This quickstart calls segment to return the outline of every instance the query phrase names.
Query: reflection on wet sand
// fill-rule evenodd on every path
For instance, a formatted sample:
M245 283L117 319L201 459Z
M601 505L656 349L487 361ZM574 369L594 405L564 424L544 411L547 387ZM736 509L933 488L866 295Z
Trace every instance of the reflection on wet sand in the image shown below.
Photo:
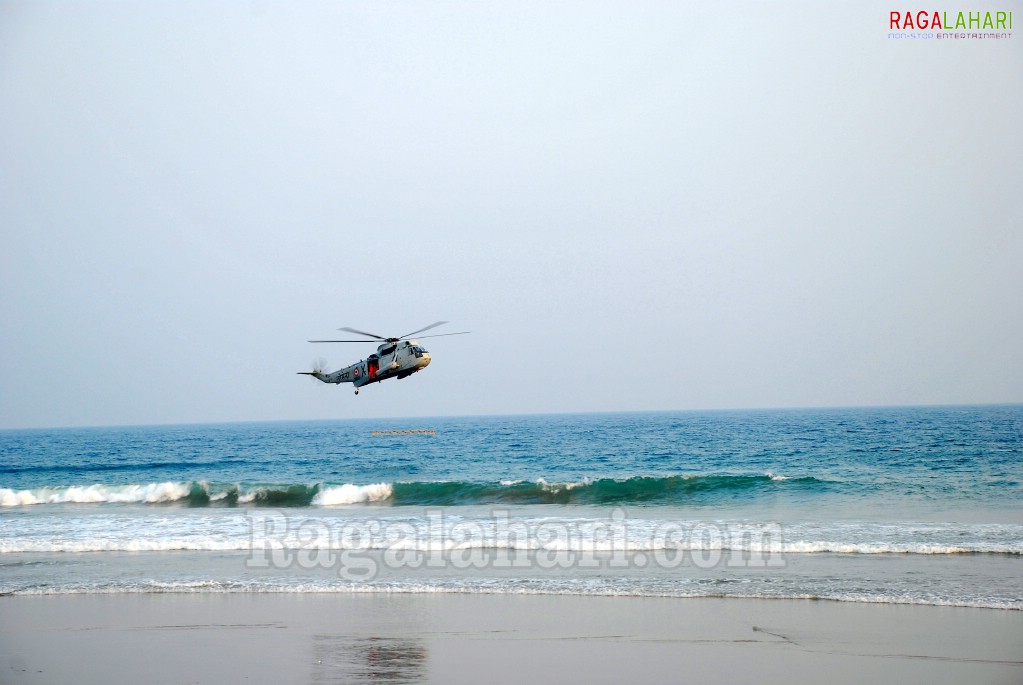
M375 637L321 634L313 636L315 664L311 683L349 683L398 684L424 681L426 674L428 652L422 640L415 638Z

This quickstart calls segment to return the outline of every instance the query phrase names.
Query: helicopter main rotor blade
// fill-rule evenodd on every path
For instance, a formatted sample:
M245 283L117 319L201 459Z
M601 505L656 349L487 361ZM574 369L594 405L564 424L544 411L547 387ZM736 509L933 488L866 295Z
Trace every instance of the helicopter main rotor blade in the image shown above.
M440 337L458 335L467 334L472 332L470 331L463 331L465 332L460 332L440 334L436 334L425 336L420 336L416 339L423 339L435 337Z
M338 329L338 330L355 333L361 335L366 336L380 340L388 340L385 337L348 327L343 327Z
M363 331L348 327L343 327L337 330L347 331L385 342L390 343L397 343L398 341L406 339L421 332L426 331L449 322L443 321L438 321L426 327L404 335L398 338L387 338ZM353 340L345 339L343 340L309 340L310 343L360 343L371 342L367 340ZM460 335L470 333L470 331L429 335L418 337L427 338Z
M425 327L398 337L398 339L404 339L427 330L431 329L444 324L449 323L446 321L439 321Z

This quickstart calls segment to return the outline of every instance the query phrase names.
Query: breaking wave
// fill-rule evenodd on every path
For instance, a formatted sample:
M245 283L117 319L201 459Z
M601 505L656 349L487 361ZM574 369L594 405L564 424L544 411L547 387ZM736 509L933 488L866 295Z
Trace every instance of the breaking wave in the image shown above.
M604 478L571 482L551 483L541 478L534 481L510 480L495 482L449 481L403 482L367 484L212 484L202 481L117 485L94 484L86 486L46 487L17 490L0 487L0 506L8 507L47 504L65 504L125 503L148 504L180 503L190 506L242 505L287 506L329 506L378 503L396 505L443 506L494 504L618 504L711 502L724 498L772 493L780 489L813 491L826 489L841 484L811 477L788 478L768 473L764 475L710 475L640 476L623 479Z

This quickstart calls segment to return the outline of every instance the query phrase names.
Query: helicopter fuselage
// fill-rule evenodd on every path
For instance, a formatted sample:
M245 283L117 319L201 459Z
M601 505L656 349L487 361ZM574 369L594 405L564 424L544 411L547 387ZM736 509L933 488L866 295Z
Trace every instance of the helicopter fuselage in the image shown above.
M375 353L365 359L337 371L328 373L318 372L304 372L323 382L336 384L351 383L357 388L392 378L404 378L425 368L431 361L431 354L414 340L401 340L397 342L386 342L380 345Z

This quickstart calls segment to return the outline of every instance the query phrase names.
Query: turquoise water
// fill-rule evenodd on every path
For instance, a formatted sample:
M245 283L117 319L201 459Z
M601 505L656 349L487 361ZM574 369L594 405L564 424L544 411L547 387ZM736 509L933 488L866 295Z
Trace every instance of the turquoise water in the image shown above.
M1006 406L564 415L0 431L0 593L117 592L507 592L691 596L815 597L854 601L905 602L1023 609L1023 406Z

